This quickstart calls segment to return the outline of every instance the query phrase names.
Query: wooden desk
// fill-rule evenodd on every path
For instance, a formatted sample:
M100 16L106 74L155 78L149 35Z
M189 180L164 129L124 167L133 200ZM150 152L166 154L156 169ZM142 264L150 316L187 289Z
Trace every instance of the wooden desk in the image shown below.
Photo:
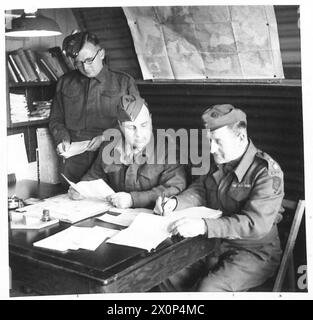
M214 250L217 244L215 240L210 240L198 237L183 240L175 243L170 239L163 242L155 252L149 253L142 249L103 243L94 251L83 250L71 251L64 253L33 247L32 243L69 227L70 224L60 222L59 224L39 230L9 230L9 259L13 280L19 280L40 294L72 294L118 292L140 292L148 290L179 270L209 254ZM23 181L9 188L9 196L13 193L21 197L36 196L35 192L42 197L48 197L60 192L60 187L46 184L39 184L29 181ZM79 226L114 226L93 218L75 224Z

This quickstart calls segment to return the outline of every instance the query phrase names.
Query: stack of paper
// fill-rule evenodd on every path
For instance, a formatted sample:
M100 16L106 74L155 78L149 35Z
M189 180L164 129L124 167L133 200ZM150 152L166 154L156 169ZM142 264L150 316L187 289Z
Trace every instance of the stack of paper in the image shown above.
M36 242L33 244L34 246L48 249L53 250L62 251L83 249L90 250L94 251L104 240L108 238L120 231L114 230L97 226L91 228L71 226L67 229L44 239Z
M215 219L220 217L222 215L221 211L203 207L194 207L171 213L167 217L144 213L139 213L129 227L123 230L106 242L115 244L141 248L149 251L156 248L160 243L170 236L168 229L169 225L174 221L182 217L191 217Z
M84 141L76 142L72 142L70 145L69 149L65 152L61 154L62 157L67 158L72 157L72 156L80 154L86 151L89 144L90 140L86 140Z
M10 93L10 104L11 120L13 123L27 121L29 120L29 110L28 108L25 94L18 94Z
M153 210L141 208L131 209L133 208L125 209L112 208L105 214L96 218L106 222L116 224L118 225L127 227L128 226L133 222L137 215L143 212L144 213L153 214Z
M107 243L111 243L121 245L141 248L149 251L155 248L170 235L167 230L168 224L168 220L164 217L152 214L140 213L131 224L129 227L121 231L116 235L107 241Z
M62 194L54 197L48 198L42 201L35 204L24 207L16 210L18 211L29 213L42 213L42 209L49 209L51 217L56 218L69 223L74 223L79 221L96 215L108 211L112 206L111 204L102 200L93 199L71 200L68 196L68 194Z

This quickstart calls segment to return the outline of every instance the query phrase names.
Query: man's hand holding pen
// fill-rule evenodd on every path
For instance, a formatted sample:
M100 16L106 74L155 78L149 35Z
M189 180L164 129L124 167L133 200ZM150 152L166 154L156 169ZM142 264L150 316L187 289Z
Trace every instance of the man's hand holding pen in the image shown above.
M156 201L156 203L154 209L154 213L159 214L157 215L165 216L169 214L174 211L177 205L177 201L175 197L171 196L172 197L166 197L163 193L162 196L159 196Z

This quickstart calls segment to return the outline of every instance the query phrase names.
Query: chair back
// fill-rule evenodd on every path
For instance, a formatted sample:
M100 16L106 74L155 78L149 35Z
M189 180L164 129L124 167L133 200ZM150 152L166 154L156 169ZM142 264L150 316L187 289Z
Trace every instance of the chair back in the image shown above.
M283 221L288 224L288 219L291 220L291 226L288 230L290 231L286 234L280 233L281 243L282 241L283 254L276 278L274 283L273 290L275 292L280 292L282 288L283 283L288 268L293 262L293 251L297 237L303 215L305 208L305 200L300 200L297 202L285 199L284 198L282 205L286 211L284 215ZM295 214L293 215L288 214L288 210L290 213L290 209Z

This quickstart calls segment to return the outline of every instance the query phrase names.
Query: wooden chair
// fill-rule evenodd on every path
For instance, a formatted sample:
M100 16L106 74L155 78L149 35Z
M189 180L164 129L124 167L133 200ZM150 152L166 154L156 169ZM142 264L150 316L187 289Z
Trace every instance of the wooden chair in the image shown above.
M272 292L281 292L283 284L287 272L288 270L289 290L292 291L296 291L295 269L294 266L293 251L302 219L305 208L305 200L299 200L298 203L294 201L287 200L283 200L283 208L291 210L295 212L292 222L287 241L284 247L283 254L278 272L276 276Z
M281 262L278 270L276 274L273 278L268 279L265 283L257 287L253 288L248 291L253 292L267 292L271 291L276 292L281 292L287 274L288 286L288 291L296 291L295 267L294 266L293 251L295 244L302 219L305 208L305 200L299 200L298 202L284 199L282 205L285 209L285 213L283 215L283 221L279 225L281 244L283 251ZM284 226L280 226L281 224Z

